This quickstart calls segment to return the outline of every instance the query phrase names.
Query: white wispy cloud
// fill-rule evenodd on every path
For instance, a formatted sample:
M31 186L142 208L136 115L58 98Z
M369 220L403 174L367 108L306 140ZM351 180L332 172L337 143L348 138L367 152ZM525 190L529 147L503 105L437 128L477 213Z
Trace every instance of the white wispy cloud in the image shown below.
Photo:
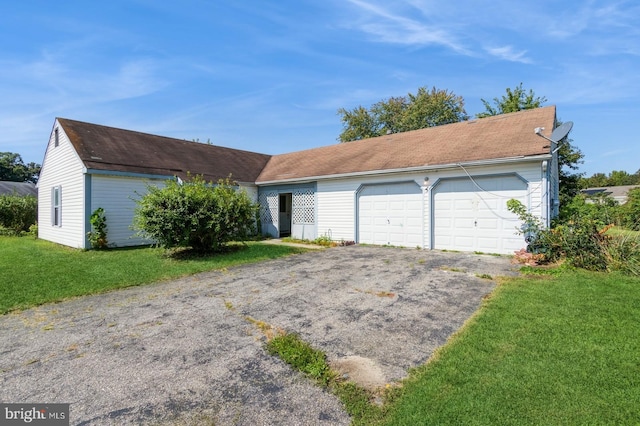
M451 49L459 53L469 55L473 54L467 48L457 41L455 35L432 23L423 22L416 19L393 13L384 7L362 0L347 0L353 5L357 7L363 14L353 25L358 29L373 36L380 42L409 45L440 45Z
M528 64L534 62L526 56L527 50L515 51L513 46L507 45L506 46L496 47L485 47L485 51L491 55L500 59L513 62L518 62Z

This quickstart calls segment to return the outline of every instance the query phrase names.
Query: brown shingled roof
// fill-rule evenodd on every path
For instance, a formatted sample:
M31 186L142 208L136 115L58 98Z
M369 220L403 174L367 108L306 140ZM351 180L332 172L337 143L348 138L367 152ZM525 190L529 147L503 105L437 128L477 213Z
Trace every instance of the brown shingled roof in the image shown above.
M207 180L214 181L231 176L234 181L254 183L271 156L268 155L153 135L66 119L58 118L60 124L83 162L88 169L171 176L186 177L188 172L194 175L201 175Z
M274 156L269 161L256 181L260 183L364 172L381 171L417 167L443 165L495 159L532 156L550 153L550 142L534 133L535 127L545 127L544 135L550 136L555 123L555 106L539 108L485 118L378 137Z

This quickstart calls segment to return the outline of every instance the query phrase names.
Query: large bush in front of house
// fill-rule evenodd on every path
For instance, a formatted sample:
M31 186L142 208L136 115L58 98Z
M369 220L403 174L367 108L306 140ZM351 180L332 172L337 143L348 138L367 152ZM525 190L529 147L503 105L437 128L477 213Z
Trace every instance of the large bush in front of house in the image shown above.
M37 217L37 198L32 196L9 195L0 195L0 233L14 235L18 235L29 231L30 227L36 223Z
M221 180L216 184L206 182L202 177L197 176L184 182L169 180L163 188L149 186L147 194L138 199L134 219L134 226L142 236L152 239L165 248L187 247L199 252L211 252L220 251L228 242L245 240L255 234L255 219L258 206L253 203L245 191L238 190L230 179Z

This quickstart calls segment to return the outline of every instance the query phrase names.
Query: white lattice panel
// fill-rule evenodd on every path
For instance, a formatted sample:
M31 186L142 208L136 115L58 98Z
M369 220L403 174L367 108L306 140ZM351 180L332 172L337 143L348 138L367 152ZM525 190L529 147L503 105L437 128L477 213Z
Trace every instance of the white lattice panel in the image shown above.
M293 224L313 224L315 221L315 195L313 189L301 189L293 192Z
M260 210L260 218L263 223L267 223L278 224L278 192L272 192L270 193L262 193L259 198Z

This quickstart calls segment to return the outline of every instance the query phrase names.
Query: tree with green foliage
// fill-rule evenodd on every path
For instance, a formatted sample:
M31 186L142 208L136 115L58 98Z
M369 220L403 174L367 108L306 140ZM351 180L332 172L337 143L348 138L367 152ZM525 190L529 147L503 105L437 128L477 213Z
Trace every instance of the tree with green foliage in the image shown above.
M559 143L559 148L557 154L558 158L559 178L559 199L561 208L568 203L580 192L580 180L583 174L581 173L575 173L583 162L584 154L576 147L572 144L573 140L567 137ZM558 127L563 123L557 122Z
M583 153L576 147L572 145L572 139L567 138L560 142L558 153L559 179L560 189L560 202L561 206L569 202L573 197L579 193L580 187L580 179L582 174L578 173L574 173L583 162ZM526 91L523 87L523 83L521 83L514 89L506 88L506 94L500 98L493 98L493 105L484 99L481 99L485 107L485 111L480 113L476 114L476 118L484 118L501 114L515 112L528 109L533 109L541 107L547 101L546 97L536 96L533 90ZM562 122L557 122L556 126L562 125Z
M580 179L580 187L584 188L605 187L610 186L633 185L640 185L640 169L633 174L629 174L628 172L621 170L614 170L608 174L598 172L589 177L584 177Z
M152 239L164 248L188 247L197 252L216 252L222 250L228 242L245 240L255 233L257 205L253 203L245 191L237 190L235 184L228 178L215 184L206 182L202 177L197 176L184 182L170 179L162 189L149 184L147 194L137 201L133 225L143 237Z
M514 89L506 88L506 94L499 98L493 98L493 105L484 99L481 100L485 107L485 111L480 113L476 114L476 118L482 118L529 109L533 109L541 107L547 100L545 97L536 96L531 88L527 93L523 86L522 82Z
M430 90L424 87L420 87L416 94L409 93L406 97L393 97L377 102L368 109L362 106L349 110L342 108L338 110L343 126L343 130L338 138L342 142L346 142L379 136L389 133L394 133L420 129L467 120L468 116L465 111L463 98L448 91L434 88Z
M0 180L4 181L25 182L30 182L37 183L37 182L41 167L40 165L32 162L25 164L21 156L17 153L5 152L0 152Z

